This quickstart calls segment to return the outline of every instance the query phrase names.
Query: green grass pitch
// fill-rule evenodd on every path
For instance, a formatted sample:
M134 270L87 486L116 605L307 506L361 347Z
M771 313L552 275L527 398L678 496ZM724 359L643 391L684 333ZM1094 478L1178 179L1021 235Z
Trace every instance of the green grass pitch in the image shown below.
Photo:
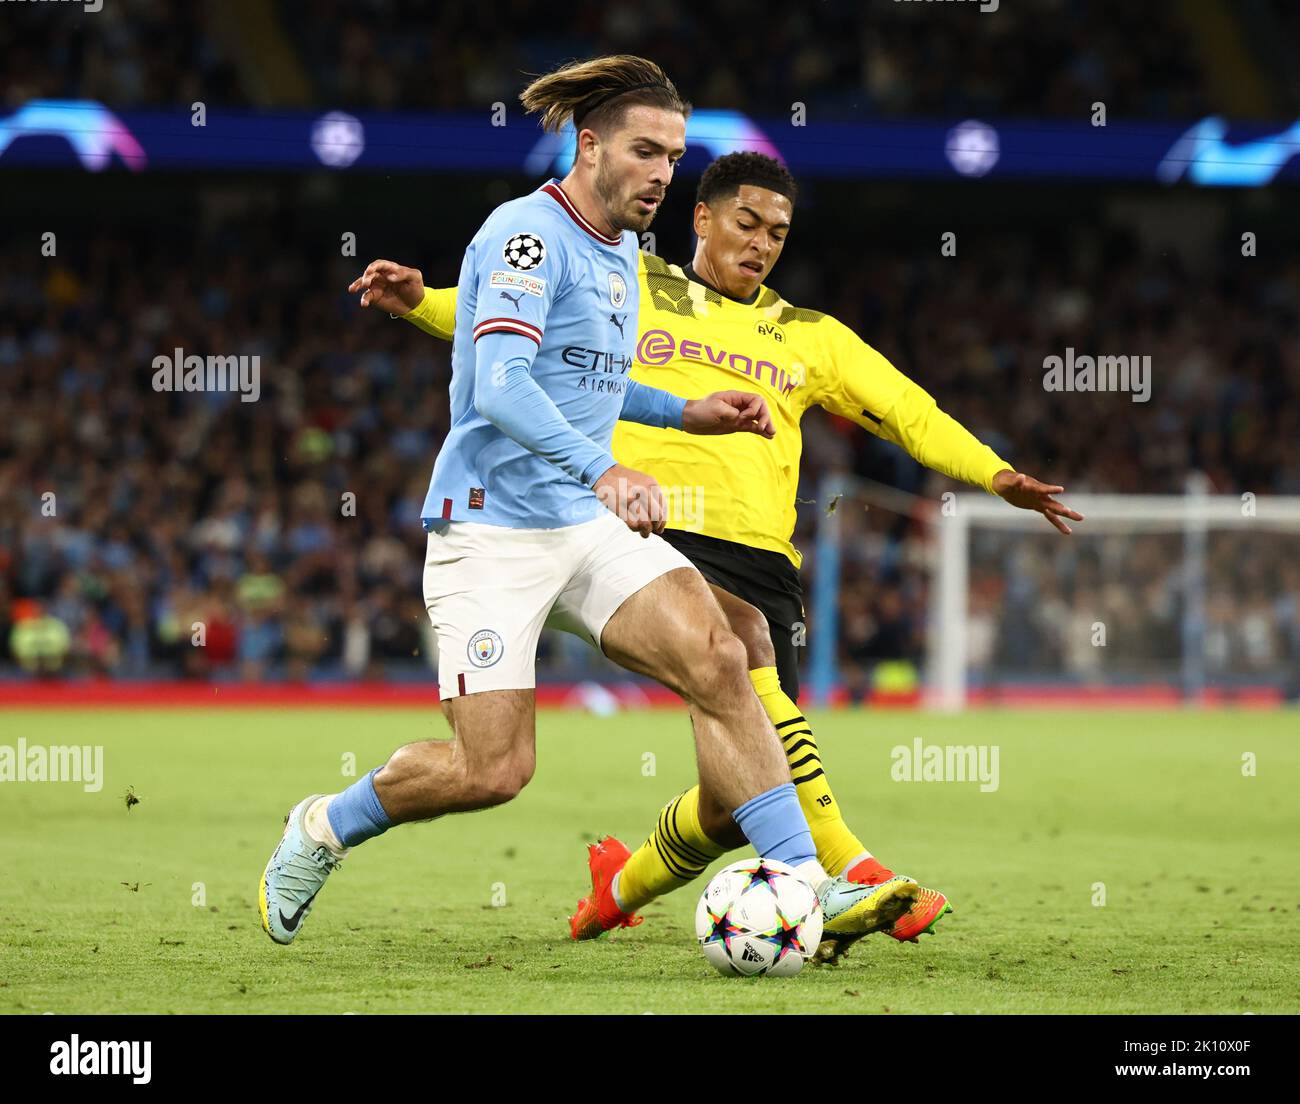
M836 968L807 968L794 980L727 979L711 971L694 943L691 917L703 880L650 906L643 926L586 945L568 942L566 916L585 887L585 842L608 832L640 844L661 805L693 780L688 722L683 712L632 713L607 719L551 710L540 715L538 774L518 800L502 808L401 828L354 851L322 893L296 944L274 946L259 929L255 889L288 807L307 793L342 789L349 755L362 773L401 743L447 734L434 711L237 710L13 711L0 714L1 744L103 744L105 785L93 795L75 783L0 783L0 1011L15 1013L356 1012L1278 1013L1300 1012L1300 865L1296 861L1300 729L1295 712L977 713L962 717L844 711L811 715L837 796L855 830L886 863L948 893L958 910L917 947L873 935ZM890 750L919 736L927 743L998 746L1000 788L983 794L976 783L892 781ZM141 800L130 812L123 798L129 785ZM1255 756L1255 776L1242 773L1244 754Z

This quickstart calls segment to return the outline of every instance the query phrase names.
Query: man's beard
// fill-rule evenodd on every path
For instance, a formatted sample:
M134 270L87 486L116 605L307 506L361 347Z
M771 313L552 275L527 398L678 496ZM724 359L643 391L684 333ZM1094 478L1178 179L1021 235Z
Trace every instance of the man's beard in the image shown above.
M594 182L594 190L604 205L616 232L628 229L639 232L645 230L653 220L659 208L658 204L650 211L644 214L628 209L635 196L621 205L619 201L618 182L612 173L608 172L603 158L598 166Z

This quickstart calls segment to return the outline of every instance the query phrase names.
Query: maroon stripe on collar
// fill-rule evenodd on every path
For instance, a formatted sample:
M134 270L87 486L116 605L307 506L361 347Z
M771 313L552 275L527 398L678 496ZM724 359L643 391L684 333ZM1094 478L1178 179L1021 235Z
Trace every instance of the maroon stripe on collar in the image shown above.
M597 231L594 227L578 210L560 186L552 182L548 182L541 189L553 198L585 232L602 243L611 246L618 246L621 242L621 235L611 238Z

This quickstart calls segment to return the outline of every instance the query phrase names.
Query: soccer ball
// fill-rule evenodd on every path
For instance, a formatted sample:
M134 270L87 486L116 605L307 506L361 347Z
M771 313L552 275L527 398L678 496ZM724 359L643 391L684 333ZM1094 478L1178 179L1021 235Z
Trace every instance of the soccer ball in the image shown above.
M823 920L820 902L812 887L787 864L774 860L753 858L728 865L710 881L698 903L696 914L696 933L707 960L722 974L731 975L788 977L798 973L805 961L816 952L822 936Z

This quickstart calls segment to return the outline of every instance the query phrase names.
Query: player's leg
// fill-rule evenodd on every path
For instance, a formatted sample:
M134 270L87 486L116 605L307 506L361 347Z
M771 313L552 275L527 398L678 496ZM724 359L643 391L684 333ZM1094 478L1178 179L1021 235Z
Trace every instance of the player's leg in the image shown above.
M788 761L793 782L814 839L820 861L826 870L858 881L884 881L890 876L848 827L831 790L811 726L793 699L798 695L797 655L792 626L773 626L761 610L714 583L711 588L732 629L745 646L749 676L759 700L775 728ZM718 818L723 811L706 799L700 810L705 831L723 831Z
M720 806L744 816L755 811L766 818L767 846L782 849L775 857L797 866L815 862L815 851L797 806L777 740L745 676L743 647L727 626L702 577L661 540L650 547L672 566L624 599L605 624L590 630L607 656L626 668L656 678L685 698L691 715L701 786L717 791ZM612 839L600 841L588 851L594 889L569 921L573 938L591 938L613 926L639 923L635 909L668 887L655 886L623 896L614 888L613 879L628 857L624 845ZM660 815L661 840L671 841L660 855L665 865L679 879L690 880L723 850L701 834L694 814L699 788L686 795L689 803L674 802ZM582 597L560 600L582 621ZM809 880L825 880L821 872L808 871ZM806 837L802 844L789 838L801 831ZM763 804L778 805L775 814ZM597 585L597 597L607 589ZM759 804L744 807L759 796Z
M601 646L606 655L624 668L653 677L682 696L688 705L694 733L701 787L725 809L734 810L759 793L789 782L789 772L774 731L748 681L743 644L731 630L701 575L692 567L682 567L659 576L630 596L611 618L602 635Z
M832 797L809 725L793 701L784 693L777 672L777 653L766 617L759 609L714 583L709 586L732 630L744 644L750 680L781 741L801 805L813 836L820 863L828 872L843 873L862 859L875 865L884 876L852 879L873 884L887 880L893 874L878 865L846 826ZM654 831L626 863L618 877L630 900L647 900L695 879L715 856L747 842L722 802L696 787L674 799L662 810ZM798 676L792 639L784 675L787 679Z
M796 645L789 610L773 608L781 623L770 619L764 612L714 583L712 588L733 629L745 644L755 691L777 730L790 763L791 773L824 868L858 884L888 887L895 880L916 881L884 866L847 826L831 791L811 727L795 702L799 689ZM932 933L940 918L953 910L944 893L919 885L906 910L887 926L888 934L901 941L916 941L919 934ZM724 838L727 814L705 794L699 806L702 830L714 838ZM852 944L858 933L848 936L829 936L818 951L820 961L834 960Z
M603 651L625 668L650 675L679 693L688 703L695 733L701 790L727 810L758 855L787 863L813 884L821 900L826 932L862 935L889 925L904 911L915 892L915 884L898 879L881 886L855 885L825 871L815 859L815 849L773 726L758 701L747 673L743 643L730 631L702 576L692 568L670 571L632 594L611 618L600 637ZM615 883L610 896L624 914L635 909L635 902L621 898Z
M400 747L374 777L375 791L393 824L427 819L450 813L471 811L505 803L517 795L532 777L535 765L535 690L496 690L456 697L441 703L453 731L450 739L420 741Z
M750 678L764 708L778 731L823 867L839 872L851 867L859 883L885 887L881 899L895 895L887 885L896 876L873 859L842 822L829 791L809 726L797 707L783 691L777 677L778 658L767 619L760 610L715 584L710 587L730 625L745 645ZM649 838L617 869L616 896L625 902L639 905L693 880L721 853L747 843L743 834L723 805L699 787L694 787L665 805ZM879 909L882 928L898 919L900 908ZM597 847L614 851L623 846L615 840L603 840ZM614 863L605 854L593 851L592 862ZM788 662L795 659L792 641ZM829 803L835 814L825 814Z
M422 741L400 747L382 767L376 768L339 794L309 796L291 810L282 839L263 874L259 898L264 930L278 943L292 942L329 874L335 870L350 850L400 824L498 805L512 799L531 778L535 762L532 689L490 691L456 699L451 704L453 738Z
M562 560L552 554L559 537L457 522L430 533L425 573L425 599L439 642L439 685L452 727L452 739L422 741L399 748L382 767L375 768L339 794L308 796L290 811L283 835L262 876L259 903L264 930L279 944L293 941L320 890L350 849L402 823L491 806L510 800L532 777L534 762L534 662L541 625L564 581Z
M612 516L592 522L593 531L576 534L592 551L557 603L609 657L627 669L652 676L684 697L692 718L702 788L716 795L760 855L790 864L818 890L827 931L867 931L879 918L870 904L875 889L828 876L819 863L776 735L753 691L745 665L744 647L726 626L725 618L700 574L681 553L657 536L641 541ZM592 862L593 894L588 900L596 905L600 929L631 919L604 876L609 867Z

